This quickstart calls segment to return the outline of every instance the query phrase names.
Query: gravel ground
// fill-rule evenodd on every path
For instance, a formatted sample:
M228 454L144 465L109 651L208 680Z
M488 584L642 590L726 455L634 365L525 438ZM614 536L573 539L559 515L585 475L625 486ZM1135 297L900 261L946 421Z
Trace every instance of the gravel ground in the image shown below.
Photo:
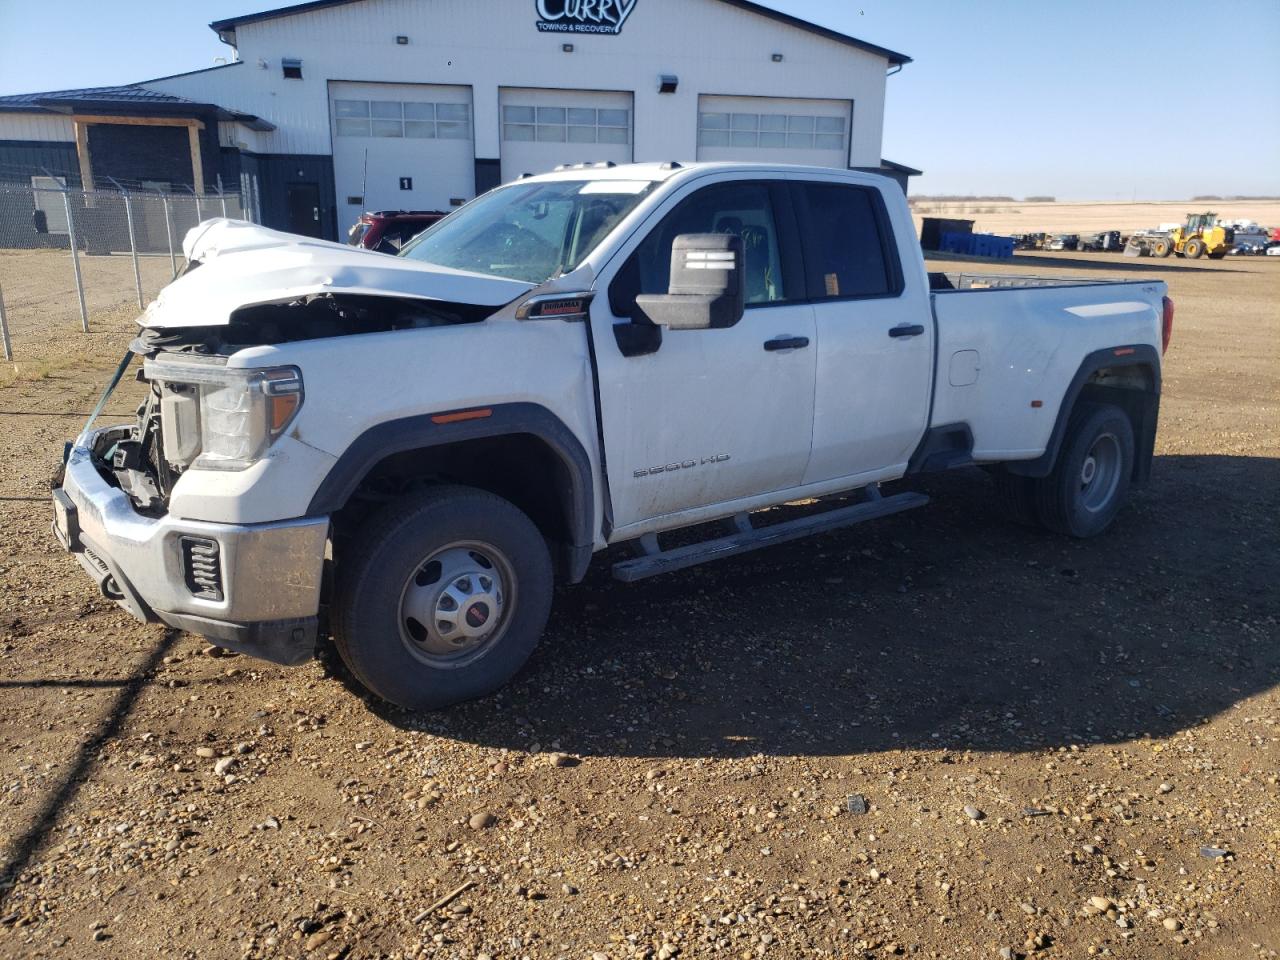
M368 702L326 662L290 670L225 655L192 637L134 622L102 597L50 539L46 484L60 449L100 390L108 350L86 342L70 367L0 385L0 872L0 956L15 957L595 958L978 957L1275 958L1280 947L1280 592L1280 261L1134 263L1100 255L1024 256L1006 270L1167 277L1179 307L1153 478L1105 537L1081 544L1007 524L978 470L916 484L936 498L926 510L634 586L612 583L602 559L586 586L559 594L547 636L528 669L501 695L440 714L413 715Z

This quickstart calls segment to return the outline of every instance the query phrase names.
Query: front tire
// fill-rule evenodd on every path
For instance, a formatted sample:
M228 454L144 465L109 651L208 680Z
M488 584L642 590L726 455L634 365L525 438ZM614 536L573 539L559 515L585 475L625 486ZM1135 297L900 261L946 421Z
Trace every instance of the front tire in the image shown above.
M1198 259L1204 255L1206 247L1201 240L1193 239L1184 246L1185 256L1191 259Z
M536 648L549 615L553 589L552 565L546 542L532 521L511 503L485 491L459 486L442 486L393 502L353 537L338 561L332 622L336 649L357 680L378 697L408 709L437 709L492 693L513 678Z
M1074 410L1054 470L1036 484L1036 508L1040 521L1052 531L1078 538L1096 537L1110 526L1127 496L1133 471L1135 447L1132 425L1124 411L1111 404L1079 403Z

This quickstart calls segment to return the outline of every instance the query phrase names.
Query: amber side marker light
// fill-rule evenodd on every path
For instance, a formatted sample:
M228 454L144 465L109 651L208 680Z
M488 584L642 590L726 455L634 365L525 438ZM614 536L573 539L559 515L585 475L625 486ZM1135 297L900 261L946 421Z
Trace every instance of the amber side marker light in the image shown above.
M432 416L432 423L442 425L488 418L492 416L492 409L486 408Z

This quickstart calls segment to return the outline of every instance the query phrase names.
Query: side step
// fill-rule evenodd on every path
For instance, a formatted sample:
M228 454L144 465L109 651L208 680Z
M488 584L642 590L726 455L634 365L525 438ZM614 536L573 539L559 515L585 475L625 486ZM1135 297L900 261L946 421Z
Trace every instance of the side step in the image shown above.
M909 492L882 498L876 488L868 488L868 500L861 503L760 528L752 527L748 515L740 514L729 520L737 532L715 539L667 550L658 548L656 535L647 535L640 539L647 555L615 564L612 569L615 578L624 582L633 582L660 574L668 573L820 533L839 529L926 505L930 500L925 494Z

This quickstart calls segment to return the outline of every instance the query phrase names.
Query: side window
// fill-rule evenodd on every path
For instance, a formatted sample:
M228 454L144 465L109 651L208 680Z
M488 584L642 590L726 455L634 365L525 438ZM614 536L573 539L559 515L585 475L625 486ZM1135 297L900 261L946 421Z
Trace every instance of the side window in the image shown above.
M810 182L797 185L805 200L806 216L803 228L809 292L812 299L894 296L901 291L900 270L878 194L871 188Z
M748 306L803 299L801 291L788 290L783 268L783 252L768 184L740 182L713 185L698 191L683 201L656 226L627 261L610 288L610 302L614 315L624 317L633 315L636 296L640 294L664 294L669 290L671 253L675 237L686 234L729 233L742 237L745 254L746 302Z

